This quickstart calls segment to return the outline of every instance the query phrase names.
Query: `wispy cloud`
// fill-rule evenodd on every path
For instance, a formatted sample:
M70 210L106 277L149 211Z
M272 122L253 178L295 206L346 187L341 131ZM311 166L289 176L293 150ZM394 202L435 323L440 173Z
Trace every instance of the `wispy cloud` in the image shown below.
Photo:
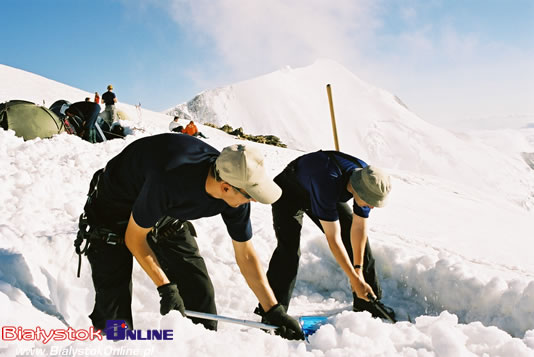
M374 14L376 8L373 1L341 0L334 1L316 0L296 0L292 1L278 0L263 1L221 0L197 0L191 1L175 0L169 2L172 17L183 27L195 33L201 46L212 46L213 54L217 55L221 65L239 77L261 74L288 65L296 66L309 64L318 58L333 58L343 62L350 62L359 56L359 48L371 38L375 28L379 25Z
M290 65L297 66L307 65L319 58L331 58L343 64L360 77L394 92L426 119L455 118L479 112L483 115L500 111L534 112L532 101L527 99L534 92L527 79L533 80L534 50L494 38L485 33L475 10L470 8L472 18L465 19L466 11L454 12L441 1L421 1L409 0L394 4L378 0L268 0L150 0L151 4L167 8L170 16L207 55L187 71L192 77L210 87L250 78ZM516 106L512 108L497 105L498 101ZM470 26L472 21L480 26Z

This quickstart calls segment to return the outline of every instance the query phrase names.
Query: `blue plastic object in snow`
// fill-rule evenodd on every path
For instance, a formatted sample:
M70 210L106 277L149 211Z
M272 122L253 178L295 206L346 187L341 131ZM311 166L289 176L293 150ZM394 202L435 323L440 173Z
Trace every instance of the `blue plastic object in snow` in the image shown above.
M323 316L303 316L298 319L303 332L306 339L311 335L317 331L320 327L326 323L328 318Z

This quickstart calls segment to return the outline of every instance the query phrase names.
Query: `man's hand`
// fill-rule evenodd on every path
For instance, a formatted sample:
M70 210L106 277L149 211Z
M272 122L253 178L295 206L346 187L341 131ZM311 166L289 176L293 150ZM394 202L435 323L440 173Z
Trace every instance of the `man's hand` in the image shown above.
M157 288L161 298L160 303L160 311L161 315L165 315L171 310L178 310L185 317L185 308L184 303L180 295L176 284L172 283L168 283L161 286Z
M286 339L291 340L304 340L304 335L298 322L287 314L283 306L279 304L277 304L264 314L264 322L271 325L279 326L275 331L276 334Z
M371 286L365 282L362 273L358 274L358 278L353 281L351 279L351 284L354 292L356 293L357 297L366 301L370 301L370 299L376 299L376 296Z

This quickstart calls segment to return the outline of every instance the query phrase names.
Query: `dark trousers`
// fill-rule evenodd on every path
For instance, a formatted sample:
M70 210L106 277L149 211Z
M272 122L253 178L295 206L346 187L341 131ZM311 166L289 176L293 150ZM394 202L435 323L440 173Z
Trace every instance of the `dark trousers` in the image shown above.
M157 235L153 239L150 232L147 238L147 242L155 254L163 270L171 282L176 283L187 310L217 314L214 298L214 289L210 279L203 259L199 254L193 226L190 222L184 222L177 230L165 238L157 241ZM132 293L132 281L131 277L133 260L133 256L124 244L110 245L102 241L93 241L87 255L91 266L93 283L96 292L94 309L90 316L95 328L104 330L107 320L125 320L129 328L133 329L133 322L131 309ZM196 323L201 323L208 329L217 330L217 321L198 319L191 319ZM153 294L157 294L155 286ZM159 311L159 306L154 308Z
M322 230L319 219L311 211L311 205L309 195L300 185L297 180L294 169L294 163L290 163L286 169L275 178L275 182L281 187L283 192L281 198L272 205L273 224L277 240L277 245L270 261L267 276L271 286L279 303L285 306L287 311L296 281L300 255L300 235L302 227L302 222L304 212ZM339 202L337 208L341 230L342 241L352 263L353 255L350 237L350 231L352 223L352 210L347 204ZM366 281L373 289L379 300L381 297L381 290L375 267L375 263L369 243L367 238L364 254L363 274Z

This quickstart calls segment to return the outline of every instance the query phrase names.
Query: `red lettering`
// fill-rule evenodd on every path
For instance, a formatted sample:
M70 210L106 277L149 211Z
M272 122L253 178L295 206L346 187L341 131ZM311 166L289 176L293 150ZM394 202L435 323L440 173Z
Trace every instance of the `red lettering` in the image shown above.
M67 330L67 335L69 340L74 341L75 339L75 332L76 332L73 328L69 327Z
M13 341L18 338L17 337L16 331L16 327L12 326L5 326L3 327L2 328L2 340L9 341Z
M86 341L88 339L89 335L88 331L81 329L83 330L80 330L76 331L76 339L79 340Z
M27 341L32 341L36 340L36 334L33 330L29 329L23 329L21 339Z
M95 330L93 326L92 325L89 329L89 333L90 333L89 339L92 341L96 338L98 338L99 341L102 341L103 336L101 334L101 330Z
M67 337L67 335L66 330L62 329L59 329L55 331L53 339L56 341L64 341Z

